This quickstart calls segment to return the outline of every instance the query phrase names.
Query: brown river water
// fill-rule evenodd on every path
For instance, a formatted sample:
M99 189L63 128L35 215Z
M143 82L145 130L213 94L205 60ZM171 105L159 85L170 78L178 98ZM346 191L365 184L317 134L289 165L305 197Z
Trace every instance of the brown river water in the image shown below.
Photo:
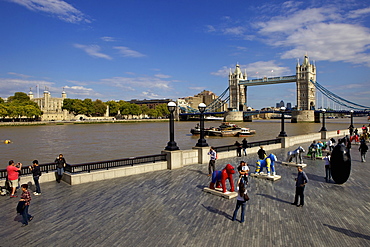
M63 153L68 163L73 164L89 162L158 154L165 148L169 139L169 122L137 122L136 123L78 124L27 126L0 126L0 168L5 168L9 160L13 159L16 162L20 162L24 165L31 165L32 160L38 159L40 163L52 163L59 153ZM256 120L252 122L235 123L242 127L248 127L257 131L254 136L247 137L247 141L256 141L274 139L281 131L281 120ZM190 131L198 122L187 122L175 122L175 140L180 149L184 150L192 148L197 142L200 136L191 136ZM291 123L287 119L284 126L288 136L298 135L317 132L321 129L321 123ZM206 137L207 143L214 146L231 145L237 140L241 141L244 138L236 137ZM350 121L348 117L338 119L326 119L326 126L328 131L348 128ZM367 117L354 117L354 125L360 130L363 124L368 125ZM218 127L221 121L205 121L205 127ZM12 144L3 144L3 140L11 140Z

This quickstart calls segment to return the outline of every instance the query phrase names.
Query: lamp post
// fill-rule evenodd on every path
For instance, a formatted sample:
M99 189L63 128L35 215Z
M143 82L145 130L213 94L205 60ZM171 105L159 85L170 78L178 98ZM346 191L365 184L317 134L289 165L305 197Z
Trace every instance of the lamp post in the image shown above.
M325 126L325 115L326 109L323 109L321 110L322 114L322 119L323 117L322 122L322 127L320 131L320 132L323 131L327 131L326 127Z
M284 114L286 109L285 107L281 107L280 109L281 113L281 131L278 137L287 137L287 135L284 129L284 121L285 119Z
M170 121L169 125L170 129L170 140L165 148L165 150L171 151L178 150L179 150L179 148L174 140L174 112L176 108L176 103L172 102L169 102L167 105L167 107L170 113Z
M354 128L353 123L353 112L355 111L351 110L350 111L351 123L349 128Z
M197 143L196 146L199 147L207 147L208 145L208 144L204 138L204 112L206 108L206 105L204 103L200 103L198 106L198 108L200 112L200 138Z

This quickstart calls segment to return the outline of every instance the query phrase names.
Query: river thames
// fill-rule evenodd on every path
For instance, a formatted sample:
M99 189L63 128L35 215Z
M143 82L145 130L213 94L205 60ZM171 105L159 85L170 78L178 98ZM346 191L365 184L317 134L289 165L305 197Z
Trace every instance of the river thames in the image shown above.
M44 125L34 126L0 126L1 153L0 160L0 168L5 168L9 160L13 159L16 162L20 162L24 165L31 165L32 160L38 159L40 163L46 163L53 162L59 153L63 153L68 163L73 164L105 160L118 159L139 156L158 154L165 148L169 139L169 122L142 122L126 123L86 124ZM257 131L254 136L247 137L247 141L255 141L273 139L281 132L281 120L255 120L251 122L241 122L236 124L242 127L248 127ZM190 131L198 122L175 122L175 140L180 149L184 150L192 148L197 142L200 136L191 136ZM284 126L288 136L298 135L317 132L321 129L321 123L291 123L287 119ZM349 128L350 118L326 119L326 126L329 131ZM241 141L244 138L236 137L206 137L207 143L214 146L231 145L237 140ZM360 128L364 124L368 126L367 117L354 117L354 124L361 134ZM205 127L218 127L221 121L205 121ZM12 144L3 144L3 140L11 140Z

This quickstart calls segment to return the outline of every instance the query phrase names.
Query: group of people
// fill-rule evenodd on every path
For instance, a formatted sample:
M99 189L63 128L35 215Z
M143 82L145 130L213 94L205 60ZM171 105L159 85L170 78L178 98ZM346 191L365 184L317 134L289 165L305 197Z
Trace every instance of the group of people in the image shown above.
M237 140L234 144L236 146L237 156L240 157L242 156L242 152L243 150L243 155L246 156L247 156L247 154L246 150L248 146L248 143L245 137L240 144L239 140L238 142Z
M24 184L20 185L20 176L22 168L22 163L16 163L12 160L10 160L7 169L7 185L6 187L10 188L10 198L17 198L18 196L16 195L17 189L22 188L22 193L19 202L17 206L17 212L22 215L22 227L27 226L29 222L33 220L33 216L28 213L31 199L31 194L28 189L28 184ZM41 190L39 180L42 174L39 164L38 160L33 160L32 165L28 167L31 172L36 190L32 193L37 196L41 195ZM57 182L60 183L63 175L66 162L62 154L60 154L55 160L57 171Z

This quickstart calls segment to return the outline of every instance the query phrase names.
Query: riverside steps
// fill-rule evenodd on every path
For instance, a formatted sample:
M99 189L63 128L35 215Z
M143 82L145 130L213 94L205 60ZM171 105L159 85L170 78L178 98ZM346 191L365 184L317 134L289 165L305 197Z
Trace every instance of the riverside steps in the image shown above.
M169 169L89 183L84 183L71 186L66 183L46 182L41 179L42 196L32 196L30 211L34 218L27 227L22 227L15 210L18 198L0 197L0 246L129 246L301 246L326 246L330 247L369 246L370 240L370 225L369 221L370 207L370 182L367 163L360 163L360 155L354 144L351 152L352 160L352 168L349 180L343 185L325 182L324 176L325 172L324 161L303 159L307 166L304 170L310 179L305 190L305 206L301 209L289 204L294 200L296 168L281 165L280 162L286 160L287 154L292 148L278 148L266 151L277 155L276 172L283 177L276 182L251 178L247 189L250 199L247 203L245 223L230 220L236 203L235 199L228 200L202 191L210 182L207 163L187 165L180 169ZM215 168L219 170L229 163L235 166L242 160L247 161L251 172L255 171L256 152L248 152L248 156L236 157L233 150L234 156L217 160ZM299 144L306 148L311 141Z

